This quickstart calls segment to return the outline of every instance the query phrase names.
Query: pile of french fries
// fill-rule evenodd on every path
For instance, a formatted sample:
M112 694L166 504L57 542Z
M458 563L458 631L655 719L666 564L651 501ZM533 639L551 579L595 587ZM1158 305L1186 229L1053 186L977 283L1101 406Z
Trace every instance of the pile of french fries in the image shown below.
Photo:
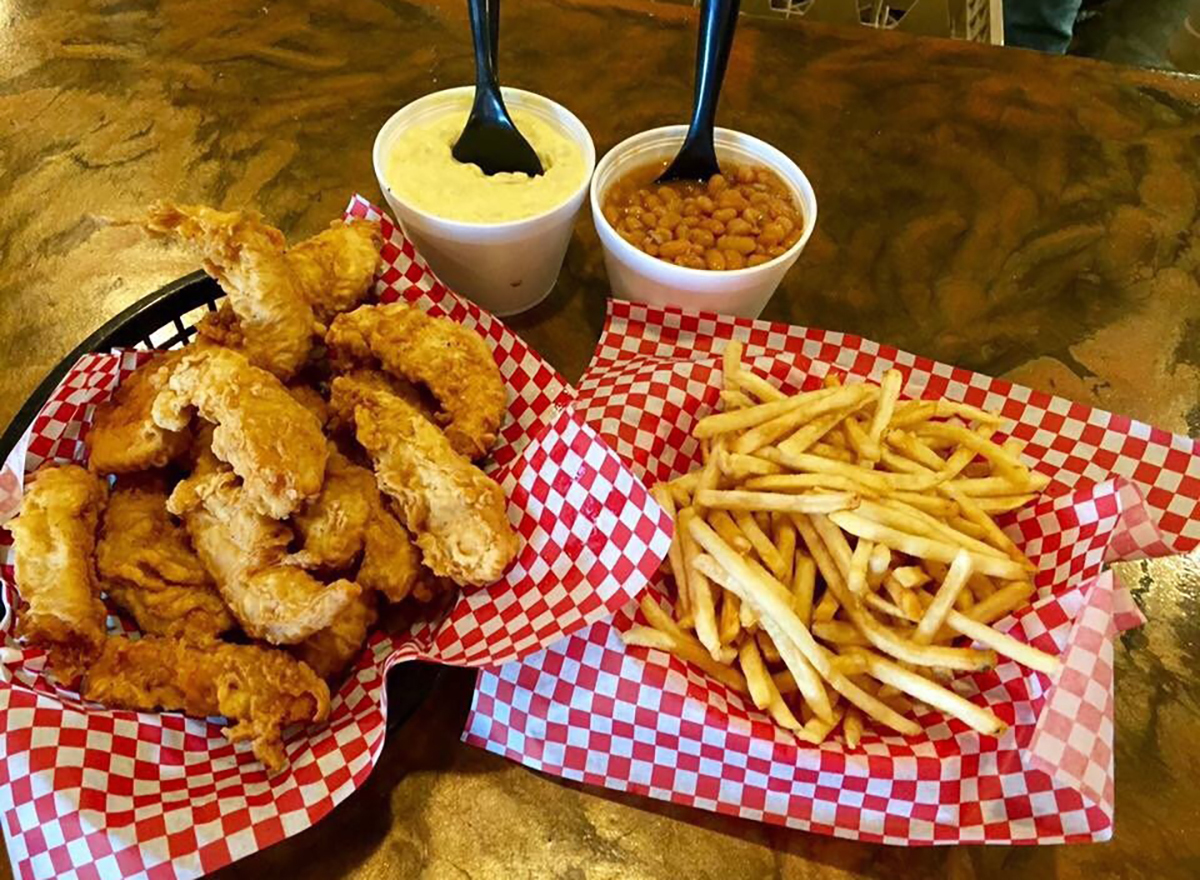
M787 395L742 364L742 345L735 340L725 349L720 411L699 420L693 430L703 453L702 468L651 490L676 523L668 564L676 591L670 612L648 593L640 604L646 621L622 633L626 644L668 650L749 699L800 740L819 744L840 725L847 746L857 748L868 718L888 730L911 736L921 729L911 717L915 702L959 719L982 734L997 735L1006 725L990 710L966 699L946 685L957 673L991 669L1001 656L1053 676L1060 660L989 626L1032 598L1034 567L992 517L1030 503L1049 481L1020 462L1020 443L994 441L1001 417L968 405L944 400L900 400L901 374L892 369L880 384L842 384L831 376L822 389Z

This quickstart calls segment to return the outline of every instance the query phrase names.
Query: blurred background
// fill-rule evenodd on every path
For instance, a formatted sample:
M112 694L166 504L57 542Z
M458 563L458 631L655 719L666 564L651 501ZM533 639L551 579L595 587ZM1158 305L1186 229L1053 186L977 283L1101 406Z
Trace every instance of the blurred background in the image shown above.
M742 14L760 17L799 17L829 23L893 29L913 33L1000 44L1052 53L1076 55L1147 68L1200 73L1200 0L895 0L742 0ZM698 6L700 0L661 0Z

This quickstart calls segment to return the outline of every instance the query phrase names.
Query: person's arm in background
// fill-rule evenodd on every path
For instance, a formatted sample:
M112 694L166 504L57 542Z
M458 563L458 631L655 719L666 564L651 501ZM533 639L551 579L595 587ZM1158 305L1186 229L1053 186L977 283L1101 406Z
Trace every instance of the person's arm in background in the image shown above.
M1005 44L1059 54L1065 53L1071 41L1075 22L1083 0L1004 0Z

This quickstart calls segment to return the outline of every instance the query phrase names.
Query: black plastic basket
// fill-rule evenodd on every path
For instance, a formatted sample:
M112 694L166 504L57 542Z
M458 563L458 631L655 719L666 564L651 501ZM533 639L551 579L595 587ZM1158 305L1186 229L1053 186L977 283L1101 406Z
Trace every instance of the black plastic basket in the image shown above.
M195 325L206 312L215 311L224 293L215 281L201 270L182 277L135 302L94 331L54 367L24 404L0 437L0 463L5 460L70 369L85 353L109 351L116 348L159 349L177 348L188 342L196 333ZM388 680L388 728L396 727L413 714L433 688L441 670L440 666L419 662L409 662L395 667Z

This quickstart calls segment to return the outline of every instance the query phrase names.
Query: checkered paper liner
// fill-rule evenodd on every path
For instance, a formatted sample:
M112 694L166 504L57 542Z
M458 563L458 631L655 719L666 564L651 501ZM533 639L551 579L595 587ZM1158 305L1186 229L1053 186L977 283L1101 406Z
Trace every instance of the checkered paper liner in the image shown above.
M909 738L870 729L856 750L847 749L839 732L818 747L799 743L744 698L662 651L625 647L617 634L636 620L636 604L522 661L481 671L464 739L549 774L714 811L847 838L893 844L1085 842L1109 839L1113 820L1113 635L1145 621L1130 596L1103 567L1109 561L1191 550L1200 538L1200 461L1196 443L1140 423L844 334L614 301L592 363L580 383L576 408L636 473L651 483L690 471L700 456L690 428L716 407L722 382L720 353L731 337L744 342L746 362L788 390L816 388L830 372L849 382L879 378L893 366L905 375L905 397L944 397L1002 412L1007 434L1026 442L1025 461L1053 479L1042 499L1001 522L1038 567L1035 600L995 627L1063 658L1065 668L1056 681L1007 661L988 673L962 676L953 685L961 694L992 709L1011 726L1000 738L977 735L960 722L918 705L922 734Z
M660 565L670 543L671 525L636 477L568 406L575 391L501 322L447 290L435 279L391 220L357 196L346 214L380 220L386 242L376 291L384 301L401 299L474 328L487 340L510 389L510 407L489 468L509 498L509 518L523 539L521 552L502 580L486 588L466 590L441 619L420 621L403 635L376 632L348 678L334 695L328 723L292 729L287 738L289 769L269 777L243 744L235 748L220 735L221 721L102 709L54 686L43 673L44 654L21 646L12 638L16 597L10 562L11 537L0 529L6 614L0 664L0 822L16 877L194 878L310 827L363 783L379 757L386 731L386 672L397 663L415 659L467 666L502 664L520 659L611 615L639 593ZM45 461L81 461L92 412L149 353L130 351L86 355L68 373L0 474L1 509L16 507L25 477Z

